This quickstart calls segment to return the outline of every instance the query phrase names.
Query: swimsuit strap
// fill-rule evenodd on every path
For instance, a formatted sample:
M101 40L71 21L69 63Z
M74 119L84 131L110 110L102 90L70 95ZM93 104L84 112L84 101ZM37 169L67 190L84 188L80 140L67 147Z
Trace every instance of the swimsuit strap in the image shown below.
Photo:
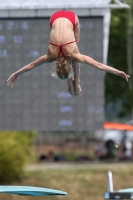
M63 46L76 42L76 40L74 40L74 41L66 43L67 44L60 45Z
M63 51L62 47L69 44L76 42L76 40L68 43L66 43L62 45L55 44L50 42L48 43L54 46L58 46L59 47L59 51L58 56L59 57L61 53L62 53L65 58L66 58L66 57Z

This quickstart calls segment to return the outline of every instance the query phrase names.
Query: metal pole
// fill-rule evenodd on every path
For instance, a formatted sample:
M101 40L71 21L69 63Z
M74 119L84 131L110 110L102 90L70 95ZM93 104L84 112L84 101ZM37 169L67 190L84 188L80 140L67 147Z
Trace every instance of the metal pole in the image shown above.
M132 89L133 87L132 81L133 67L133 62L132 51L133 53L132 44L132 40L133 42L132 35L133 34L132 27L132 6L129 10L128 8L127 15L127 60L128 64L127 62L128 68L128 73L131 77L129 81L129 88ZM132 4L130 1L130 5Z
M108 179L107 182L108 182L107 185L107 191L109 192L113 192L113 185L112 172L110 171L108 171L107 178Z

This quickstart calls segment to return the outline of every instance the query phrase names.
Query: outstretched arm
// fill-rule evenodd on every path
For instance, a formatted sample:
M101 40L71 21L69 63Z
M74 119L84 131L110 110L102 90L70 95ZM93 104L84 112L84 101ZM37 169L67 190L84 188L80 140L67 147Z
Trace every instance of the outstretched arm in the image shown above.
M16 79L17 78L22 74L35 68L36 67L37 67L45 63L48 63L53 61L47 56L49 55L45 55L38 58L38 59L23 67L22 68L15 72L9 77L7 81L7 85L10 86L10 84L13 88L14 84L14 83Z
M130 76L126 74L122 71L120 71L114 68L101 63L96 61L90 57L85 55L83 55L79 53L75 55L74 56L75 61L82 63L85 63L93 66L101 70L112 73L113 74L117 75L124 78L128 81L128 79Z

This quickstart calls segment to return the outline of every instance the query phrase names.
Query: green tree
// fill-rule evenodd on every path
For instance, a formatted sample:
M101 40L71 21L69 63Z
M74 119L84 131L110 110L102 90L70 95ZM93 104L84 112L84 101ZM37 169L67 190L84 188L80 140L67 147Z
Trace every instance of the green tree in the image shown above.
M0 132L0 183L9 183L15 180L19 180L23 178L24 174L24 167L28 160L32 152L32 148L31 148L33 143L34 133L32 132L28 132L6 131L2 131L4 132Z
M106 120L108 120L112 121L117 119L117 120L121 121L124 119L125 121L131 119L131 112L133 104L133 90L129 89L129 85L128 84L125 80L121 78L108 73L106 74L105 83L105 97L106 105L105 103L106 115ZM127 73L128 73L127 60L127 31L126 33L127 26L127 10L123 9L119 9L121 10L112 10L111 15L111 22L110 31L109 44L108 65L112 66ZM110 110L109 108L110 105ZM113 113L112 115L110 114Z

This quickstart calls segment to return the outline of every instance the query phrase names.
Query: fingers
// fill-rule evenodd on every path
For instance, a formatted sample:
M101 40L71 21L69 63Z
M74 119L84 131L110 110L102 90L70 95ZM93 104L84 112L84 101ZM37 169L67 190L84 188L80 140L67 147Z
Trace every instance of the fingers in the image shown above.
M10 83L11 82L11 78L9 77L7 81L7 83Z
M11 77L9 77L9 79L7 81L7 86L11 86L13 89L14 85L14 79L13 81Z
M7 81L7 85L9 86L10 85L12 81L10 77L9 78Z
M128 79L131 77L128 75L126 75L126 79L128 83Z
M128 79L131 77L122 71L120 76L124 78L124 80L125 78L128 83Z
M7 80L7 86L10 86L11 83L10 80Z
M7 85L12 87L13 88L14 87L14 83L16 78L16 73L13 73L7 80Z
M12 81L8 81L7 84L8 88L10 85L13 89L14 83Z

